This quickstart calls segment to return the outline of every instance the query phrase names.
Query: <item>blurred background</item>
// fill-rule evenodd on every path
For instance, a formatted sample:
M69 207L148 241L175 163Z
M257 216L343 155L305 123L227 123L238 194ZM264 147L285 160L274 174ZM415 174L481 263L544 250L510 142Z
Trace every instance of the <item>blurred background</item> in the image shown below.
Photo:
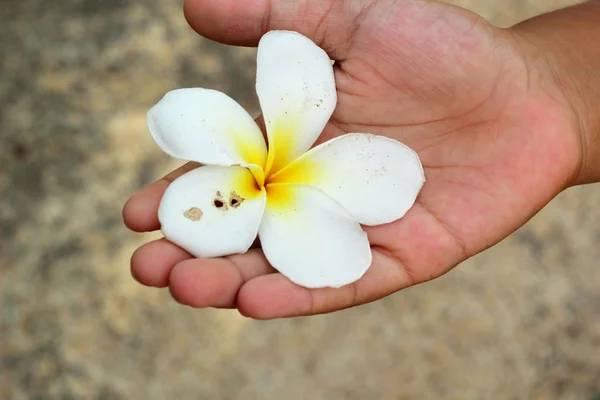
M592 399L600 393L600 186L579 187L563 193L527 225L494 248L474 258L438 280L403 291L378 302L331 315L263 322L246 319L233 310L193 310L174 303L167 291L142 287L129 276L129 256L138 245L158 235L136 235L124 229L119 211L128 196L178 165L155 146L145 128L145 111L167 91L179 87L201 86L223 90L255 114L259 111L254 92L255 50L226 47L200 38L186 25L180 0L0 0L0 399L12 399L481 399ZM453 3L472 9L503 27L547 10L573 3L569 0L457 0Z

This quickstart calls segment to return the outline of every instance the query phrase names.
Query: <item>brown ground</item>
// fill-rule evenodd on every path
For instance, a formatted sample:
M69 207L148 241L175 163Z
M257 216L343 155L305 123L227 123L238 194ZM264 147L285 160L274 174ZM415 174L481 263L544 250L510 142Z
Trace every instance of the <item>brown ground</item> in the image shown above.
M600 208L600 185L566 191L530 223L496 247L472 259L439 280L404 291L377 303L330 315L281 321L259 322L245 319L233 311L193 310L177 305L166 292L142 287L131 279L127 260L135 247L153 235L137 236L123 229L119 210L128 195L177 165L151 142L144 123L145 110L172 87L203 86L224 90L254 112L254 50L229 48L200 39L187 27L178 1L72 0L3 1L0 13L0 399L544 399L590 399L600 392ZM571 0L466 0L457 2L504 26L551 8L569 4Z

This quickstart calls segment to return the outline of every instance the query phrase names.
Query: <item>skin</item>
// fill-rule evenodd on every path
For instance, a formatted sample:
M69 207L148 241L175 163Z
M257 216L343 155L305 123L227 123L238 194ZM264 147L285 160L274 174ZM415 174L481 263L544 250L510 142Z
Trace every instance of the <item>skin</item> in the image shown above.
M367 132L395 138L416 150L421 158L427 181L413 208L401 220L385 225L366 228L373 250L373 264L362 280L342 288L309 290L295 285L270 267L259 249L219 259L194 259L185 251L163 239L142 245L133 255L131 264L134 277L144 285L169 288L173 297L180 303L194 307L235 307L245 316L262 319L326 313L376 300L402 289L440 276L465 260L497 243L524 224L561 191L575 184L595 181L598 173L585 168L595 153L588 136L597 133L573 95L559 80L547 54L555 49L542 50L536 41L541 28L549 25L542 17L509 30L499 30L469 11L435 2L416 0L220 0L186 0L184 13L191 26L201 35L223 43L254 46L266 31L276 29L295 30L311 38L334 59L338 98L337 107L319 142L350 132ZM124 207L124 221L129 228L137 232L158 230L157 208L168 183L196 165L188 164L134 195Z

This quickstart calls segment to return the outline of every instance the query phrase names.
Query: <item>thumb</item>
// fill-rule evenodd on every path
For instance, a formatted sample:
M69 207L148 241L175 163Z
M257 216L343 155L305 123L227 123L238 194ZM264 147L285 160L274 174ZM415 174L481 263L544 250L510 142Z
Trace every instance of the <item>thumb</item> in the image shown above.
M185 0L184 13L191 27L204 37L226 44L246 46L256 46L262 35L271 30L294 30L310 38L334 59L341 60L345 55L349 46L350 39L358 24L360 17L375 2L371 0L353 0L349 1L339 0Z

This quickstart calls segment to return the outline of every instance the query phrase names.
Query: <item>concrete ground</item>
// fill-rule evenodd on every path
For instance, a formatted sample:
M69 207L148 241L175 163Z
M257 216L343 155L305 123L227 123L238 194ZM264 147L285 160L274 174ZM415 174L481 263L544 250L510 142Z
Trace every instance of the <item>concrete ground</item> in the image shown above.
M154 145L145 128L145 111L168 90L179 87L204 86L226 91L250 110L258 111L254 93L254 50L224 47L199 38L186 25L179 0L67 0L2 1L0 21L0 399L570 399L591 399L600 392L600 185L572 189L562 194L523 228L492 249L472 259L439 280L400 292L373 304L325 316L263 322L243 318L234 311L192 310L172 302L167 291L141 287L129 275L129 256L138 245L156 235L134 235L123 228L119 210L128 196L177 165ZM471 8L502 27L572 1L516 0L463 0L455 3Z

